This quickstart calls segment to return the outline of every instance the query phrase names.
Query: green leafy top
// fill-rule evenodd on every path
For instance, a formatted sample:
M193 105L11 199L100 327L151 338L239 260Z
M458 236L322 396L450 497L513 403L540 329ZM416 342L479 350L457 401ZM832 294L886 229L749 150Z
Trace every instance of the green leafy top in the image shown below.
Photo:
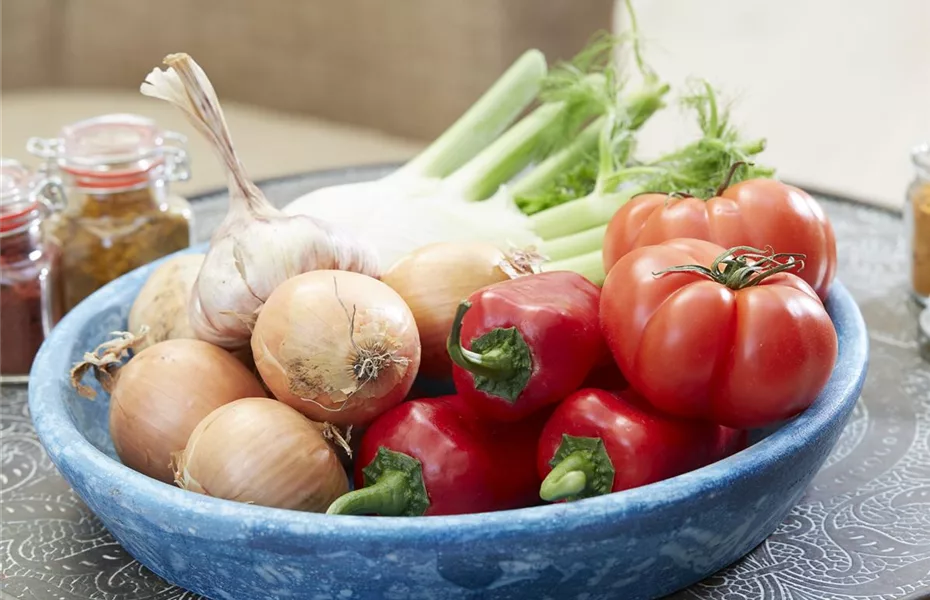
M516 205L524 214L531 215L544 210L587 195L594 191L598 170L598 160L597 151L586 153L581 160L567 170L562 172L544 189L519 195L514 198Z
M773 169L753 163L753 157L765 149L765 139L745 141L730 122L728 108L719 106L717 93L707 81L699 81L680 101L683 106L695 112L701 135L697 140L649 162L620 169L609 177L606 187L611 190L627 186L661 193L677 193L706 199L713 196L721 182L725 180L732 166L739 161L745 163L744 168L735 170L730 180L730 184L757 177L771 177L774 173Z
M531 184L515 187L514 198L518 207L526 214L532 214L592 193L607 183L605 178L630 162L635 148L635 132L656 112L664 107L664 97L669 89L642 60L637 34L635 30L619 36L601 32L570 62L561 64L552 69L543 83L541 95L543 99L594 103L597 107L590 112L604 116L579 134L573 143L562 146L558 152L539 165L527 180ZM623 93L626 85L614 66L613 53L617 46L632 44L637 65L644 82L635 93ZM564 130L559 135L575 135ZM592 72L600 77L592 79Z

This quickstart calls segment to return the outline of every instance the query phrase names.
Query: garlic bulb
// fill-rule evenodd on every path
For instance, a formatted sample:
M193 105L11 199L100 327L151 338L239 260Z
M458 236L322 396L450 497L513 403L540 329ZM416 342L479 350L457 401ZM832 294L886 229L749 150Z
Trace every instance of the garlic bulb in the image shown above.
M278 284L298 274L317 269L347 270L377 277L379 261L373 249L321 220L303 215L286 215L272 206L255 184L250 180L237 156L218 100L211 83L199 65L184 53L165 56L166 70L153 69L141 87L142 94L167 101L182 110L191 122L211 143L227 171L230 204L227 216L214 233L202 267L195 282L189 308L191 325L199 338L229 349L238 349L248 344L255 318L265 301Z

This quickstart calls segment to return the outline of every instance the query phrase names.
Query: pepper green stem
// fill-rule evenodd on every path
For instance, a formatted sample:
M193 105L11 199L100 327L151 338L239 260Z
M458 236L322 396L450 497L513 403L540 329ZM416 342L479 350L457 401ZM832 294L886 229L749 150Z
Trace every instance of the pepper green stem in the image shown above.
M465 314L471 306L470 302L464 301L459 304L456 312L447 345L447 350L452 361L462 368L472 373L489 379L496 380L506 379L513 376L514 371L512 357L502 348L495 348L483 353L474 352L463 347L461 341L462 322Z
M374 514L384 516L419 516L425 514L430 505L429 497L424 483L421 462L409 455L379 446L376 456L362 471L365 486L339 497L327 510L327 514Z
M408 497L404 490L409 484L407 474L401 471L387 471L381 475L377 482L370 486L361 488L345 494L334 501L327 510L327 514L358 515L375 514L385 516L401 516L407 511Z
M455 364L473 375L475 389L500 398L513 405L529 382L533 369L533 357L528 345L519 331L514 327L505 328L497 327L471 341L472 350L464 348L461 342L462 320L472 304L466 299L458 307L447 343L447 350L451 359Z
M561 442L548 464L553 468L542 483L540 489L540 496L543 500L551 502L562 500L575 500L608 493L612 490L615 473L614 465L608 455L602 439L598 437L579 437L563 434Z
M593 471L593 467L585 451L575 451L555 467L544 480L540 488L540 498L546 501L553 502L580 495L584 492L588 484L589 474Z

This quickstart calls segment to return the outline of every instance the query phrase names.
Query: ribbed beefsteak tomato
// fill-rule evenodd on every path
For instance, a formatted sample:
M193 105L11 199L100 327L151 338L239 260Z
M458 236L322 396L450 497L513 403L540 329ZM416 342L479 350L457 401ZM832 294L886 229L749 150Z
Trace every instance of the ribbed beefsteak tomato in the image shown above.
M797 274L808 283L821 298L825 298L836 271L836 243L833 228L818 202L803 190L771 179L752 179L727 187L709 200L652 193L635 196L612 217L605 235L603 251L605 273L622 257L634 249L675 238L694 238L710 241L727 248L738 246L771 247L780 252L805 254L805 269Z
M837 338L834 326L819 297L806 282L788 271L801 267L802 256L774 255L746 247L728 250L703 240L676 239L641 248L624 255L610 270L602 290L600 312L601 329L617 363L630 385L659 410L681 417L700 419L735 428L751 428L774 423L799 413L813 402L830 377L837 355Z

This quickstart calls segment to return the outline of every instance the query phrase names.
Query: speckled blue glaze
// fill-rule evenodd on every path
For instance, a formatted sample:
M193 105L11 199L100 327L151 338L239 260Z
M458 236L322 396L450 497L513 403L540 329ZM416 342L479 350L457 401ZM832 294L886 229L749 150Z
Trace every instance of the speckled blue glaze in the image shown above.
M682 476L633 490L571 503L476 515L418 518L335 517L240 504L189 493L134 472L117 461L107 430L107 395L91 402L78 397L68 384L70 365L115 330L124 330L128 309L154 264L112 282L73 310L56 328L34 362L29 392L30 409L38 435L55 464L81 497L132 555L165 579L216 600L372 598L437 600L446 598L627 599L655 598L694 583L744 555L771 533L797 501L835 443L859 395L867 367L868 336L860 312L843 285L834 284L827 303L840 337L839 362L827 387L811 408L738 455Z

